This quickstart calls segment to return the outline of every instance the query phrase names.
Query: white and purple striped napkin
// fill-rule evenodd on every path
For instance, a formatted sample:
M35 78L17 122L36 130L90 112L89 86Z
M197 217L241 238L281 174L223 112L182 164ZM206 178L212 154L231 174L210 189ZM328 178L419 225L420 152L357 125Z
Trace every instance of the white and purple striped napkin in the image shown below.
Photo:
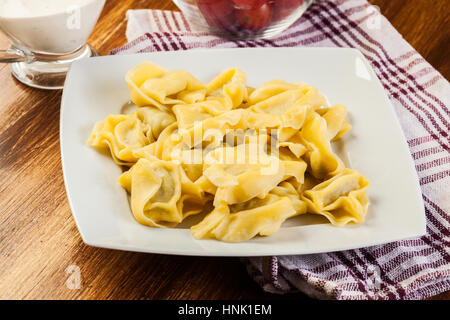
M127 36L129 43L119 49L113 50L111 54L122 54L155 51L184 50L196 48L313 46L324 46L351 47L359 49L371 63L394 106L408 142L420 181L427 219L427 235L419 238L354 250L312 255L251 258L242 259L254 280L266 291L277 293L285 293L299 290L313 297L328 299L422 299L450 290L450 110L450 84L412 48L380 13L365 0L332 0L314 3L301 19L280 35L270 40L246 41L233 41L222 39L210 34L199 32L178 12L152 10L130 10L127 14L128 21Z

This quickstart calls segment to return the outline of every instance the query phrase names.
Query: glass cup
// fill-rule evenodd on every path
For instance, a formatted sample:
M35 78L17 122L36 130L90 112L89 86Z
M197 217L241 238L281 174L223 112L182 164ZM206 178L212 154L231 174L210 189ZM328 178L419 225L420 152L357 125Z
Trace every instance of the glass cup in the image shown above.
M0 0L0 30L11 40L11 47L6 50L0 50L0 63L10 63L12 73L20 82L33 87L44 89L59 89L63 87L66 75L72 62L80 59L97 55L96 51L90 46L86 42L99 17L106 0Z

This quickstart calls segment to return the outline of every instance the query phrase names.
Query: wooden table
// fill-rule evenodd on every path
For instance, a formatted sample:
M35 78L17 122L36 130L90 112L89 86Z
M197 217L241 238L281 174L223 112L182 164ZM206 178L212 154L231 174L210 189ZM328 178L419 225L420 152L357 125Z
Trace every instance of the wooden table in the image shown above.
M116 251L89 247L83 243L73 220L65 193L60 159L59 136L59 115L61 91L46 91L29 88L13 79L7 65L0 66L0 298L29 299L237 299L261 298L265 299L308 298L301 294L279 296L265 293L248 277L242 264L235 258L208 258L169 256ZM449 52L449 14L448 0L433 1L427 0L371 0L417 50L448 79L450 75ZM128 8L144 8L177 9L170 1L154 0L109 0L89 41L102 55L125 43L125 13ZM69 275L66 271L68 266L79 266L81 273L81 288L77 290L70 289L65 285ZM0 36L0 48L7 48L8 41ZM450 291L434 298L438 299L450 299Z

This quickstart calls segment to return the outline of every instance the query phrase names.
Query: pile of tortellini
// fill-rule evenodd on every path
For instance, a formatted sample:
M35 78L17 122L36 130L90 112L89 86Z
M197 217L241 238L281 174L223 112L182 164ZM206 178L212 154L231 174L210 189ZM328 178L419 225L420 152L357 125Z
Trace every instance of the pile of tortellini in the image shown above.
M369 181L358 172L345 166L343 162L333 151L331 142L341 138L352 127L346 120L347 109L341 105L327 106L325 98L312 86L302 83L289 83L282 80L269 81L256 88L246 86L246 74L237 68L226 69L206 85L186 71L165 69L151 62L143 62L127 73L126 78L130 91L131 101L138 106L131 113L110 115L104 120L96 123L88 142L93 147L109 149L115 162L126 169L118 181L129 192L132 213L139 223L153 227L173 227L191 215L204 214L203 220L190 228L195 239L207 238L230 242L246 241L258 235L267 236L276 233L287 218L307 213L323 215L335 226L361 222L365 217L369 202L366 193Z

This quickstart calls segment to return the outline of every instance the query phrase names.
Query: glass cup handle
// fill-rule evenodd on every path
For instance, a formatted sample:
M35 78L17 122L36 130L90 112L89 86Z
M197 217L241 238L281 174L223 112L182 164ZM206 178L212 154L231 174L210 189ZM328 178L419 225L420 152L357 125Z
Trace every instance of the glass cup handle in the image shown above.
M6 50L0 50L0 63L6 63L25 62L30 63L34 61L34 56L27 54L24 52L18 49L14 48L10 48Z

